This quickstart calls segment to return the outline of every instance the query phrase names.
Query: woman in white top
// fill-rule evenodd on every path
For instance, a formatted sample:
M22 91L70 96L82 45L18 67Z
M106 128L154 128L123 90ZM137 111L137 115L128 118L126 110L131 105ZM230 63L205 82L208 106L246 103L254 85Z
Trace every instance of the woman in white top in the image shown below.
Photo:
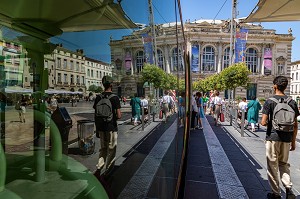
M214 113L215 126L218 126L218 121L220 114L222 110L222 100L219 96L219 91L216 91L215 94L214 100L214 104L215 108Z

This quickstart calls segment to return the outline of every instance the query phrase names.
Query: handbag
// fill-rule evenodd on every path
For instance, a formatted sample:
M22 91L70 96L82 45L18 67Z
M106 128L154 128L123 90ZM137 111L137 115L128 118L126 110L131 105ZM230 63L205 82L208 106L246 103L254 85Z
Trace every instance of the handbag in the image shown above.
M159 115L159 119L163 119L163 112L164 111L160 110Z
M220 113L220 121L223 122L225 121L224 114L225 113Z

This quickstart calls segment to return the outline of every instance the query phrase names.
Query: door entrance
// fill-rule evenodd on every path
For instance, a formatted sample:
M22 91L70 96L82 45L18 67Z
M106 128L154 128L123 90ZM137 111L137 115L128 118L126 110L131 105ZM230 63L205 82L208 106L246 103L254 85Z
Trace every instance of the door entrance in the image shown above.
M255 83L250 83L249 85L248 83L247 96L247 100L250 100L252 96L258 97L257 96L257 84Z

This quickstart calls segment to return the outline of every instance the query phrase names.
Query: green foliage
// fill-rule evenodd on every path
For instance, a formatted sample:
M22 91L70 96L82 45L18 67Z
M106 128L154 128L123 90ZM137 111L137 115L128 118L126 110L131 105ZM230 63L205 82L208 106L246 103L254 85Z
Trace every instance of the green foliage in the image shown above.
M179 85L178 89L181 93L181 91L185 91L185 79L179 79Z
M177 77L172 74L169 74L165 73L163 77L164 77L162 83L161 87L160 88L167 90L172 89L172 90L177 88Z
M98 86L97 86L93 84L94 85L90 85L88 91L95 92L95 93L99 93L103 92L103 91L102 87Z
M166 78L166 74L165 71L158 67L158 66L145 63L143 67L142 74L142 78L143 82L153 83L155 89L156 88L161 88Z
M250 82L249 75L251 74L247 67L245 63L237 63L225 69L221 72L222 80L224 84L225 89L229 89L232 90L240 86L248 86L246 85Z
M248 75L250 75L250 72L245 64L246 63L237 63L225 69L218 74L211 75L203 79L193 82L193 89L196 90L201 91L218 90L220 91L230 89L232 90L237 87L241 86L245 87L250 81Z

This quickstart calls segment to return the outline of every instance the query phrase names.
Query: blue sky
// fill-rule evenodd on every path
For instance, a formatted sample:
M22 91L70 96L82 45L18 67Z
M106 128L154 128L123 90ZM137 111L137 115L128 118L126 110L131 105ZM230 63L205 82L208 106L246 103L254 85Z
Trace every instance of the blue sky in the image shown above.
M92 58L110 62L110 57L109 38L112 34L113 39L121 39L122 35L126 35L130 34L131 30L111 30L107 31L96 31L76 33L65 33L61 36L53 38L51 42L58 43L63 43L66 48L73 49L82 48L87 56ZM184 21L188 19L191 21L202 19L227 19L231 19L231 4L232 0L213 0L209 1L199 0L181 0L182 12ZM267 29L275 29L277 34L284 34L288 33L288 29L292 28L294 37L297 38L293 41L292 54L292 61L300 60L300 49L299 45L300 31L300 22L276 22L271 23L262 23L262 26ZM148 24L148 0L122 0L122 7L127 14L134 22ZM155 23L175 22L175 18L174 13L175 13L174 0L153 0ZM238 17L244 17L248 16L259 0L238 0ZM224 7L221 10L217 16L217 14L224 3Z

